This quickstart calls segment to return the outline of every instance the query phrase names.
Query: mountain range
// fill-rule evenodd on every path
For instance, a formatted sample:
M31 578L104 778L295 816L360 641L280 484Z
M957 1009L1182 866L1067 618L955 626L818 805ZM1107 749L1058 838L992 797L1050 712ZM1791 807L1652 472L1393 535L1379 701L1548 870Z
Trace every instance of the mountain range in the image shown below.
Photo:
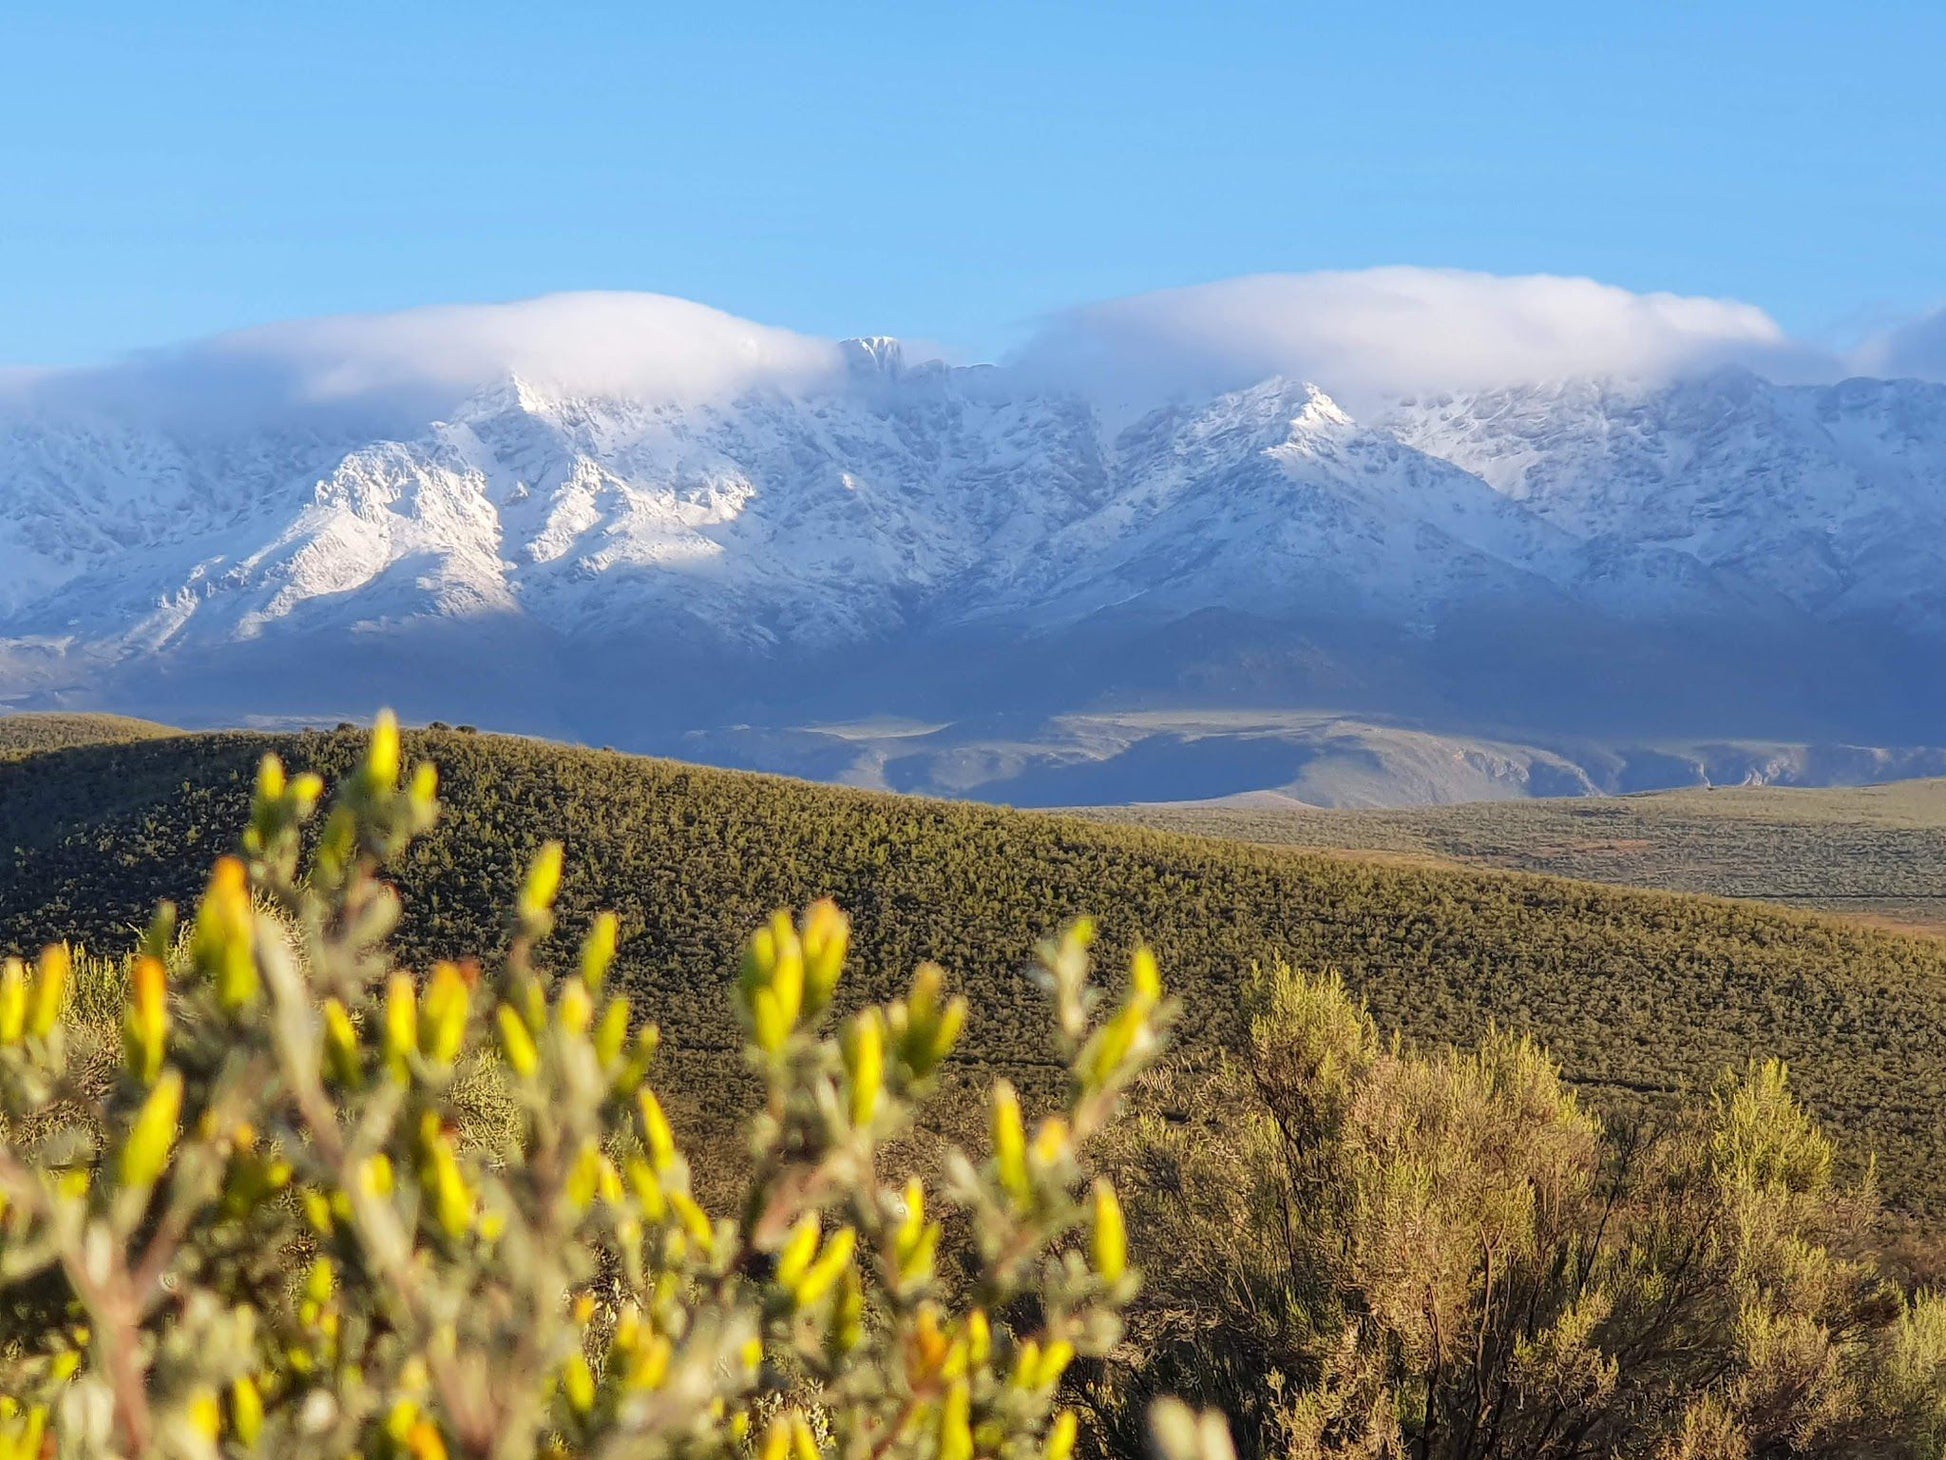
M376 385L351 409L163 412L27 386L0 393L0 703L117 709L194 722L305 723L399 711L861 783L1045 804L1279 793L1324 803L1587 792L1717 780L1845 780L1940 771L1946 654L1946 386L1902 379L1778 385L1736 366L1671 380L1593 379L1387 399L1354 416L1317 385L1282 377L1123 411L1018 369L908 362L896 341L864 338L836 347L828 368L707 391L573 388L498 370L439 401Z

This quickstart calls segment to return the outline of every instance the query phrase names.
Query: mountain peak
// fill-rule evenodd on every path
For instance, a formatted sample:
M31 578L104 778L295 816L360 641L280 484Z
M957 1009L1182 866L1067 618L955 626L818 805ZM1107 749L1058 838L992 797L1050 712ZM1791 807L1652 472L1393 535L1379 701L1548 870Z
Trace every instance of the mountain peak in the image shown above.
M895 378L905 372L906 366L901 341L889 336L847 338L839 344L848 368L857 375Z
M466 399L454 413L455 423L472 423L509 415L539 415L548 413L559 405L558 397L517 372L510 372L482 387Z
M1334 398L1314 383L1302 381L1293 397L1300 403L1292 424L1312 427L1343 427L1355 424L1354 418L1337 403Z
M1248 418L1266 428L1282 430L1286 425L1298 434L1355 427L1356 421L1330 395L1314 383L1276 374L1224 398Z

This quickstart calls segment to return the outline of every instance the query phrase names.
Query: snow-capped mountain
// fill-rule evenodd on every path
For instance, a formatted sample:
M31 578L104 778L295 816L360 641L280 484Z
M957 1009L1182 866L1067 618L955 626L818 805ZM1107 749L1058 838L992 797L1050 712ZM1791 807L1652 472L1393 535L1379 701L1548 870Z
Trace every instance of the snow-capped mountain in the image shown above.
M737 722L905 712L940 718L1192 702L1356 711L1438 725L1525 729L1924 739L1938 701L1927 671L1946 664L1946 387L1903 380L1781 387L1735 369L1660 385L1598 380L1400 400L1358 421L1316 386L1282 378L1159 406L1116 428L1079 392L1006 368L908 364L893 341L836 346L828 367L702 391L574 389L503 371L430 410L390 398L383 428L356 409L171 417L30 389L0 399L0 701L307 716L395 701L411 709L638 743Z
M1828 387L1777 387L1744 370L1722 370L1704 378L1661 387L1585 381L1417 401L1401 405L1381 424L1399 440L1464 468L1548 522L1591 544L1663 547L1771 590L1822 619L1885 621L1931 637L1946 631L1946 386L1915 381L1848 380Z

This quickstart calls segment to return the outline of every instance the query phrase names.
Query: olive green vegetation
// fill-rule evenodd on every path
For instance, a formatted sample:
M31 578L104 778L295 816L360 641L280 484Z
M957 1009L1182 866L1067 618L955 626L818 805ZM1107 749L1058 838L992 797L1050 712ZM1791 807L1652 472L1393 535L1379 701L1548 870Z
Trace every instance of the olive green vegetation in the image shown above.
M1855 1164L1876 1152L1887 1204L1916 1218L1946 1213L1946 944L1789 910L1528 876L1301 853L968 805L909 800L499 737L435 732L407 737L409 751L439 764L447 816L400 864L400 953L415 967L498 947L507 893L545 837L562 835L568 854L559 915L571 939L605 906L622 919L616 978L661 1024L678 1089L704 1117L736 1104L738 1032L719 995L744 932L774 909L831 895L853 916L857 969L849 995L878 1002L897 995L919 961L942 961L975 1006L958 1076L971 1091L1003 1072L1043 1103L1056 1093L1061 1071L1027 967L1035 939L1073 914L1097 914L1111 962L1146 938L1184 1001L1178 1040L1193 1054L1240 1044L1239 991L1256 964L1341 974L1381 1023L1419 1041L1477 1044L1494 1024L1534 1035L1595 1104L1608 1108L1711 1088L1723 1071L1762 1056L1788 1060L1797 1091ZM256 766L266 750L334 780L354 763L364 736L227 734L53 751L0 769L0 943L24 951L61 936L100 950L127 946L158 900L192 898L211 857L236 844Z
M1633 886L1762 900L1861 918L1899 929L1946 933L1946 778L1847 788L1746 787L1652 793L1612 798L1505 801L1376 811L1254 805L1130 806L1087 810L1090 819L1274 845L1380 852Z
M1119 1124L1095 1150L1129 1203L1132 1241L1146 1279L1124 1346L1077 1377L1105 1454L1133 1454L1152 1398L1171 1393L1225 1412L1244 1460L1596 1460L1750 1460L1753 1456L1936 1460L1946 1439L1946 1296L1904 1292L1860 1244L1874 1217L1871 1187L1834 1176L1834 1146L1798 1106L1781 1065L1758 1063L1652 1129L1598 1119L1561 1083L1557 1066L1532 1041L1498 1032L1476 1050L1412 1051L1387 1038L1336 981L1276 968L1252 982L1249 1049L1210 1077L1159 1080L1162 1111Z
M177 730L157 722L111 714L86 713L34 712L0 715L0 759L18 757L52 749L84 745L122 743L179 734Z

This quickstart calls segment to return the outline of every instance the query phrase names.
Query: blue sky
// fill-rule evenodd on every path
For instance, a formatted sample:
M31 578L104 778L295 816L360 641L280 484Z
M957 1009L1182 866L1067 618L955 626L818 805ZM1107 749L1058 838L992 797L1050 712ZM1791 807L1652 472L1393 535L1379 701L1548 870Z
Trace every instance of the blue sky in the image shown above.
M896 333L978 357L1004 350L1044 314L1081 302L1252 273L1407 264L1590 276L1632 289L1730 296L1760 305L1797 336L1838 340L1946 300L1945 7L1935 3L1329 5L792 5L252 3L12 0L0 17L0 363L69 364L269 320L594 288L657 290L817 334Z

